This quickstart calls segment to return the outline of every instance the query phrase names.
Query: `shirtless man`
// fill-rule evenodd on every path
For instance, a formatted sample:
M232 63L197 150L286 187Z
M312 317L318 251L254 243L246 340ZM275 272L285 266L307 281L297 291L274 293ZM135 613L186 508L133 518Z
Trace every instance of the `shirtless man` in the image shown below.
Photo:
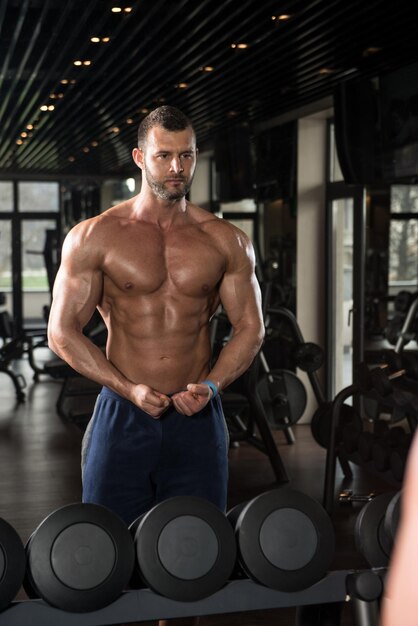
M185 199L193 178L197 155L195 134L189 119L177 109L165 105L151 112L138 127L138 147L133 150L133 159L142 172L142 188L137 196L75 226L65 238L61 265L55 281L48 330L50 348L80 374L104 386L82 443L83 501L101 504L113 510L129 524L159 501L174 495L194 495L208 499L221 509L226 508L228 435L218 393L248 369L260 347L264 333L258 284L255 277L253 248L246 235L231 224L192 204ZM209 322L221 302L233 327L233 336L212 365ZM108 329L106 353L92 343L82 332L97 306Z

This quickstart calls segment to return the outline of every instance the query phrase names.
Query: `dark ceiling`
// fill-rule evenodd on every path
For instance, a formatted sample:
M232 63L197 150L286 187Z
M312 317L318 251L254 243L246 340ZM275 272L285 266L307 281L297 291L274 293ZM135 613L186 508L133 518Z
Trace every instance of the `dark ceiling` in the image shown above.
M135 170L131 158L138 123L147 111L161 103L177 105L193 118L200 146L207 145L230 125L248 123L252 128L258 123L331 96L337 83L363 75L372 76L407 64L418 59L417 3L408 1L338 0L119 0L0 0L0 175L78 175L115 176L131 174ZM93 43L91 37L111 39ZM42 106L54 106L53 110L41 111ZM291 16L286 21L278 18L282 15ZM75 66L75 61L92 63ZM120 7L120 12L112 12L112 7Z

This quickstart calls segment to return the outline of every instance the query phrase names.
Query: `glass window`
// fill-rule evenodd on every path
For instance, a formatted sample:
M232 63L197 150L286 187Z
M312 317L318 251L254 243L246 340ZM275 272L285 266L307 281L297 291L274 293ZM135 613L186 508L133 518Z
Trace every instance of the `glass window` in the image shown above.
M393 185L391 188L391 213L418 213L418 185Z
M11 220L4 220L0 220L0 291L7 291L12 289L12 248L11 225Z
M27 181L18 183L19 212L59 212L59 186L58 182L46 182Z
M13 212L13 183L8 181L0 181L0 212Z
M416 287L418 283L418 219L402 220L391 219L390 223L389 244L389 282L392 286L396 285L404 289L408 289L408 287Z

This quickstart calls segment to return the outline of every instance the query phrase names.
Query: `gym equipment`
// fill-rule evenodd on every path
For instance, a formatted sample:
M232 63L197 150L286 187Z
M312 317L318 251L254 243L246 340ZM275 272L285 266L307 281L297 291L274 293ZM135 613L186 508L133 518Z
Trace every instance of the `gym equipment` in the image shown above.
M206 598L224 586L230 577L236 561L236 547L232 528L225 516L215 505L201 498L196 497L177 496L168 499L158 504L131 525L131 531L135 531L134 539L136 551L138 571L144 583L157 593L173 600L191 602Z
M13 600L17 594L23 582L25 567L25 553L23 544L19 536L13 527L5 520L0 517L0 611L3 611Z
M128 529L118 516L101 505L76 503L62 507L45 518L33 533L26 546L28 595L37 594L49 604L65 611L80 612L87 612L101 609L116 600L128 585L134 566L134 545Z
M267 419L272 428L277 429L284 429L298 422L305 410L307 403L307 395L305 387L298 377L293 372L286 370L272 370L264 374L257 384L257 389L261 400L263 404Z
M294 348L293 353L293 358L297 367L303 371L311 373L316 371L322 367L325 359L324 352L320 346L312 342L304 342L306 343L301 343Z
M3 342L0 348L0 371L9 376L13 383L15 390L17 403L25 402L25 395L24 390L26 386L26 380L22 374L14 372L11 368L12 361L21 357L24 349L23 339L18 336L14 336L13 321L8 311L0 311L0 336Z
M0 626L20 626L24 625L37 626L55 625L64 626L102 626L106 624L115 624L190 617L198 615L211 615L273 609L306 605L324 605L330 603L349 601L355 611L359 602L358 612L368 616L374 610L377 600L369 600L369 608L367 612L362 600L352 593L347 599L348 582L351 578L376 577L375 588L379 585L380 576L377 572L367 571L340 570L329 572L327 576L309 588L296 592L280 592L248 580L232 581L213 595L197 602L177 602L156 594L149 589L132 590L126 592L110 605L95 612L85 614L72 612L65 612L38 601L30 601L16 602L0 614ZM378 619L366 619L357 614L353 622L353 626L378 626ZM350 586L364 588L361 580L357 585L353 582ZM369 581L368 588L372 587Z
M330 435L332 412L332 402L327 402L320 405L312 417L311 424L311 432L316 442L322 447L328 449ZM352 432L359 433L362 429L362 419L356 410L348 404L344 404L341 410L339 424L337 430L337 440L342 442L343 434L343 430L346 426Z
M372 450L372 459L374 465L378 472L383 472L389 469L390 465L390 459L392 451L398 447L403 445L404 441L407 446L408 435L402 427L391 427L385 435L378 439L373 443Z
M387 567L389 560L392 545L392 541L386 531L387 523L385 523L385 517L388 506L394 496L394 492L389 492L380 494L364 505L356 519L355 528L355 542L357 550L366 560L371 567Z
M319 503L304 493L285 487L260 494L246 504L239 513L235 526L235 535L237 540L239 565L248 577L273 589L289 592L295 592L313 585L325 576L334 555L334 532L330 519Z
M338 626L340 623L344 604L340 602L334 603L301 606L296 608L295 626Z
M393 546L399 524L401 511L401 503L402 491L400 490L392 497L387 506L384 519L384 530L386 535L389 539L389 542L393 548Z
M354 502L368 502L375 498L377 494L375 492L371 492L368 494L355 494L350 490L343 490L339 495L338 500L340 504L351 504Z

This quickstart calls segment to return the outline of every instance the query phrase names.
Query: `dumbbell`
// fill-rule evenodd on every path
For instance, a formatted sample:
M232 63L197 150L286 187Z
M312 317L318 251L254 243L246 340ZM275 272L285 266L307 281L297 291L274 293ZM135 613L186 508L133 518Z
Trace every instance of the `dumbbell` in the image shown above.
M119 517L107 508L96 504L74 503L58 509L45 518L33 533L26 545L27 569L24 587L29 597L40 597L49 604L65 611L78 612L86 612L100 609L115 601L128 586L133 570L135 554L133 541L127 527Z
M329 445L330 435L332 420L333 402L325 402L319 406L312 417L310 426L313 437L320 446L327 449ZM362 428L362 421L360 415L351 405L343 404L340 411L338 427L336 433L337 441L343 441L343 431L350 428L352 432L360 432Z
M238 550L238 564L242 576L248 577L259 583L276 590L290 592L306 589L323 578L333 560L335 540L333 527L329 516L317 501L303 493L287 487L283 487L262 494L243 504L240 509L235 507L227 515L234 527Z
M25 553L23 544L15 529L5 520L0 517L0 611L4 610L13 600L17 594L23 582L25 570Z
M402 427L398 426L387 429L389 430L381 437L373 443L372 450L372 455L373 463L377 471L384 472L390 468L390 459L392 451L398 447L401 447L408 439L408 435Z
M358 551L366 560L372 568L387 567L393 543L393 536L387 532L390 523L389 518L390 513L387 513L389 505L396 494L392 492L377 495L363 506L357 517L354 530L356 547ZM392 509L392 514L394 513L394 509Z
M212 503L201 498L188 496L176 496L159 503L132 523L129 529L134 536L137 572L135 584L140 580L142 585L150 588L157 593L170 599L184 602L197 601L210 596L224 586L231 576L236 560L236 545L233 530L225 515Z

